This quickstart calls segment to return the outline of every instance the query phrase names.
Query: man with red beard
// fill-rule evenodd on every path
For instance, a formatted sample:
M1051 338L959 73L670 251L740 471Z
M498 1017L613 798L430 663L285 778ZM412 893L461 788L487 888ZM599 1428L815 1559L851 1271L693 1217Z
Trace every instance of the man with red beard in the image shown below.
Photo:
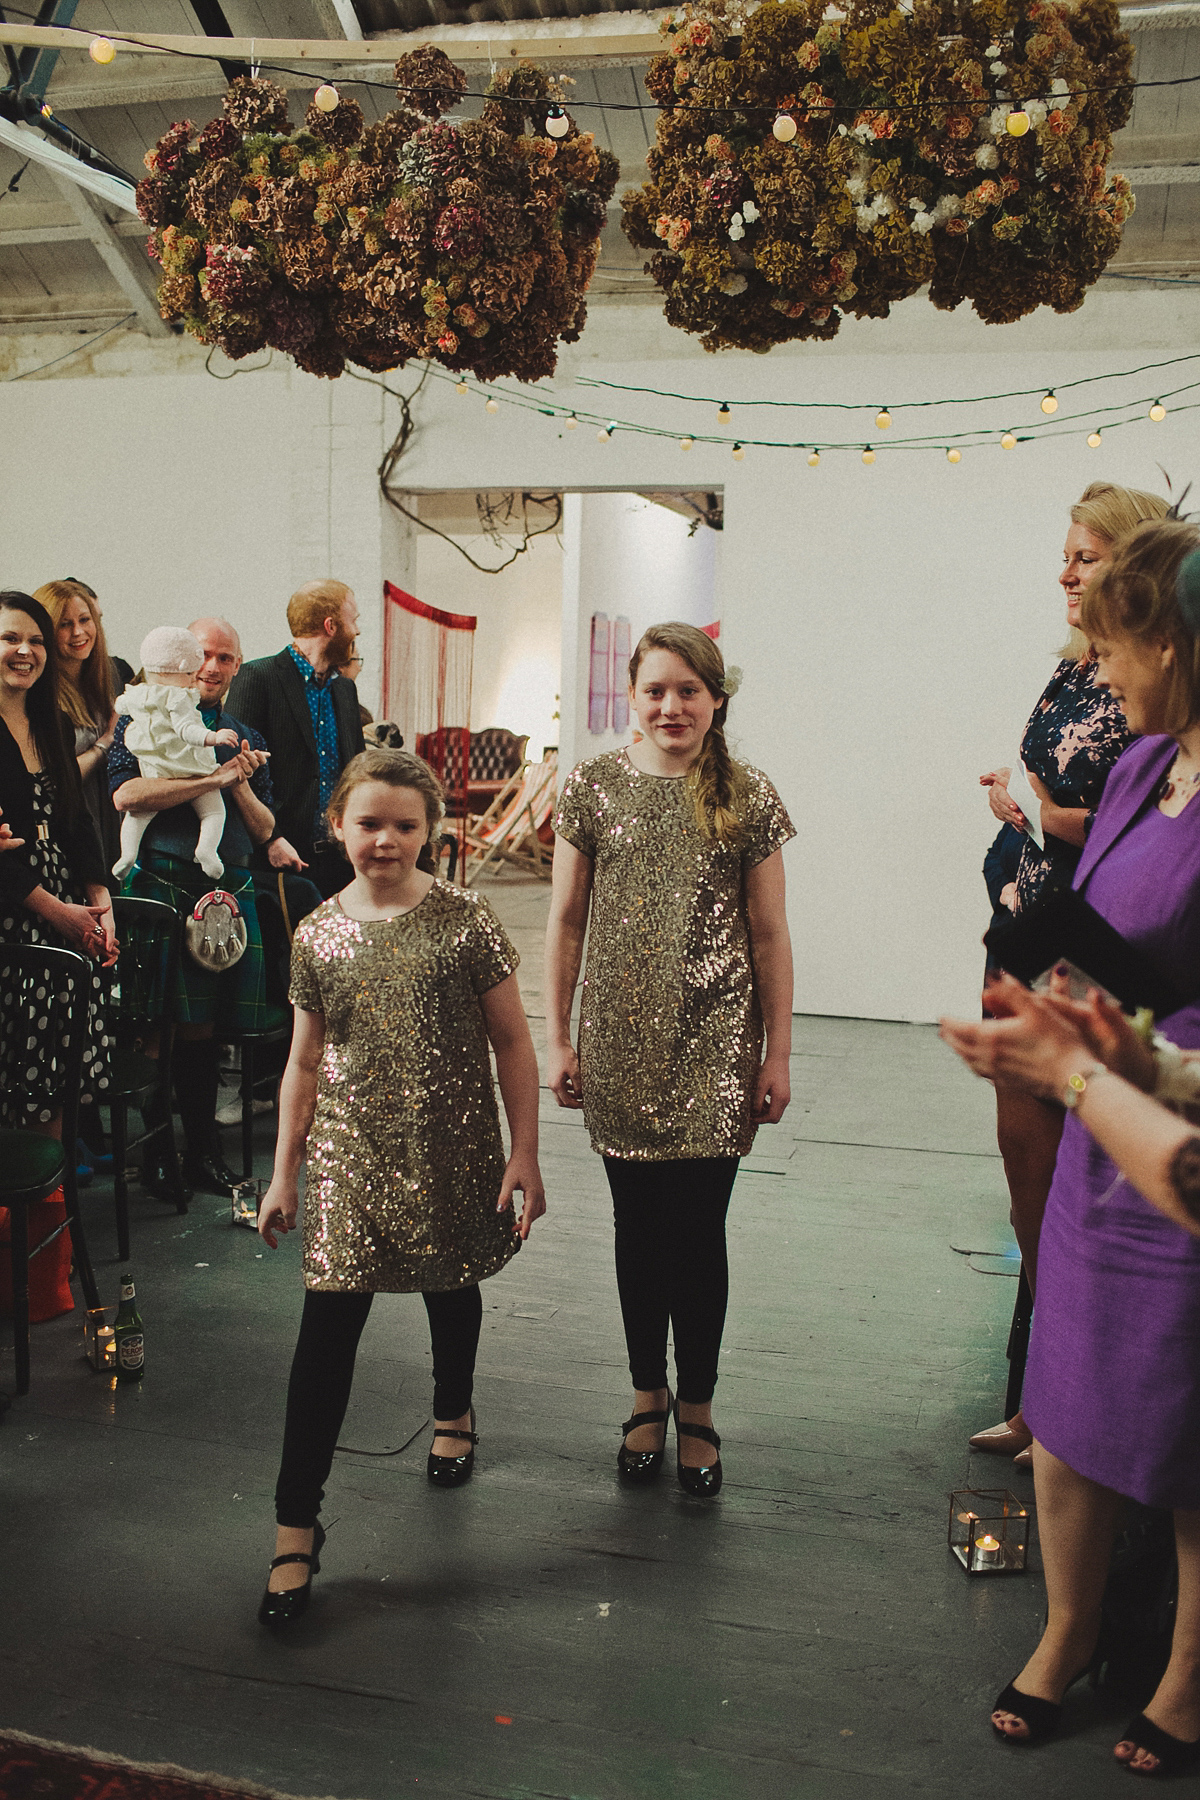
M266 848L272 869L303 871L327 899L347 884L353 872L326 831L325 808L342 769L364 746L355 684L337 671L349 658L358 626L355 596L343 582L327 579L305 583L291 596L286 613L293 641L276 655L243 664L230 689L229 706L236 716L262 733L272 754L271 768L275 799L275 834Z

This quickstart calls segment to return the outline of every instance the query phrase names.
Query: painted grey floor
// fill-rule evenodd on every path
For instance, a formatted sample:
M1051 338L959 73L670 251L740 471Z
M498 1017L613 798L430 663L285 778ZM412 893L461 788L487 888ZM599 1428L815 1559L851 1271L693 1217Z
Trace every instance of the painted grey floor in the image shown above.
M272 1539L271 1506L284 1391L300 1297L296 1240L272 1255L206 1196L180 1219L136 1195L133 1258L149 1348L143 1385L113 1390L80 1359L80 1325L68 1318L35 1329L33 1387L1 1426L4 1566L0 1629L0 1725L341 1800L393 1800L404 1793L527 1800L844 1800L918 1792L943 1800L1127 1795L1131 1780L1109 1758L1116 1732L1084 1689L1072 1694L1062 1739L1033 1753L992 1741L989 1703L1035 1643L1043 1598L1040 1576L969 1582L945 1550L946 1492L971 1480L1032 1494L1030 1479L965 1450L968 1431L999 1418L1013 1281L972 1272L961 1249L998 1249L1008 1236L988 1088L962 1073L929 1028L804 1017L797 1021L793 1108L743 1166L731 1214L732 1297L717 1405L727 1473L718 1503L689 1501L668 1477L647 1494L619 1490L613 1464L627 1399L603 1174L578 1120L546 1101L543 1163L551 1210L516 1263L487 1285L477 1398L482 1438L475 1481L459 1492L433 1490L423 1477L428 1434L393 1456L428 1416L429 1360L423 1310L415 1296L377 1299L325 1508L330 1538L309 1619L290 1643L263 1636L254 1617ZM488 890L526 957L523 988L541 1046L540 944L547 890L515 879ZM115 1300L118 1273L108 1191L97 1183L84 1197L101 1284ZM270 1166L269 1120L260 1139L262 1172ZM11 1388L11 1352L5 1345L0 1384Z

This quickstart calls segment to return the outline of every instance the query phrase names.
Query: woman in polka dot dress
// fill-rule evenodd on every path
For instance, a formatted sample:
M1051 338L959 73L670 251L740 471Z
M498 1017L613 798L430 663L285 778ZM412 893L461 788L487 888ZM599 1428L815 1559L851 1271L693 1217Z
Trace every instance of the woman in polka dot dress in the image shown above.
M71 730L57 706L54 627L43 607L22 592L0 592L0 803L7 828L5 853L0 856L0 942L67 947L88 956L94 963L83 1065L83 1099L92 1102L103 1098L108 1085L107 972L115 962L117 949L101 847L82 795ZM46 984L31 977L15 978L0 949L0 1124L55 1133L63 1103L63 1047L51 1030L52 1009Z

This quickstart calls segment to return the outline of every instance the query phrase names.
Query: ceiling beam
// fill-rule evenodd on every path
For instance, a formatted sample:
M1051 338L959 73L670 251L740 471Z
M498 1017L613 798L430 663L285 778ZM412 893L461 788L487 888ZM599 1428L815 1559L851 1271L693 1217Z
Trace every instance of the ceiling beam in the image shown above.
M149 286L150 269L142 254L131 249L113 229L97 200L65 175L52 171L52 177L82 230L137 316L140 326L149 336L168 336L168 328L162 319ZM139 264L146 266L144 275Z

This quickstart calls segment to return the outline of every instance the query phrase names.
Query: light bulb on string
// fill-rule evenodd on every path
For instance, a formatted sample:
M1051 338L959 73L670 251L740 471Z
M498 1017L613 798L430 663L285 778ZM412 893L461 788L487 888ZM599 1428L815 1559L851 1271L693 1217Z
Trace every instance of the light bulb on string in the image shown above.
M1006 431L1002 436L1000 441L1003 448L1009 450L1016 447L1018 441L1016 435L1010 431Z
M1059 403L1053 390L1048 390L1040 402L1040 408L1045 415L1052 415L1057 412Z
M719 422L726 425L731 420L731 408L727 402L722 402L718 409L717 417Z
M468 392L468 385L465 380L459 380L455 386L455 391L458 396L465 396Z
M546 115L544 128L547 135L555 139L560 139L566 136L570 128L570 121L561 105L555 104L548 108Z
M1031 121L1028 113L1021 108L1008 113L1005 123L1008 134L1015 138L1019 138L1025 135L1030 129Z
M864 446L861 459L864 464L870 465L874 463L876 459L876 453L874 449L869 446Z
M961 461L962 455L961 451L956 447L947 448L946 455L946 460L952 464L957 464Z
M1160 422L1166 417L1166 409L1160 400L1155 400L1149 411L1148 416L1152 421Z
M886 406L883 406L877 414L875 419L875 423L878 428L882 430L890 429L893 422L890 412Z
M576 414L573 412L564 420L565 429L573 431L578 428L579 421Z
M317 88L314 95L314 102L320 112L328 114L334 112L340 103L340 95L336 87L326 82Z
M795 120L789 113L781 112L775 120L772 129L773 135L777 141L784 143L791 142L797 134L797 125Z
M597 440L600 442L608 442L617 429L617 421L610 421L607 426L603 426L597 434Z
M689 436L685 436L680 439L680 449L685 452L690 451L693 446L693 439Z
M492 414L498 413L499 408L499 402L493 397L489 396L485 404L485 410Z
M96 36L89 45L89 55L94 62L100 65L108 65L114 61L116 54L116 47L109 38L102 36Z
M1088 435L1087 442L1088 447L1093 449L1101 447L1102 443L1102 436L1099 430L1095 430Z
M814 448L808 455L806 459L809 467L815 467L819 466L820 460L820 453Z
M732 449L732 457L734 461L740 461L744 460L746 452L744 446L740 443L735 443Z

